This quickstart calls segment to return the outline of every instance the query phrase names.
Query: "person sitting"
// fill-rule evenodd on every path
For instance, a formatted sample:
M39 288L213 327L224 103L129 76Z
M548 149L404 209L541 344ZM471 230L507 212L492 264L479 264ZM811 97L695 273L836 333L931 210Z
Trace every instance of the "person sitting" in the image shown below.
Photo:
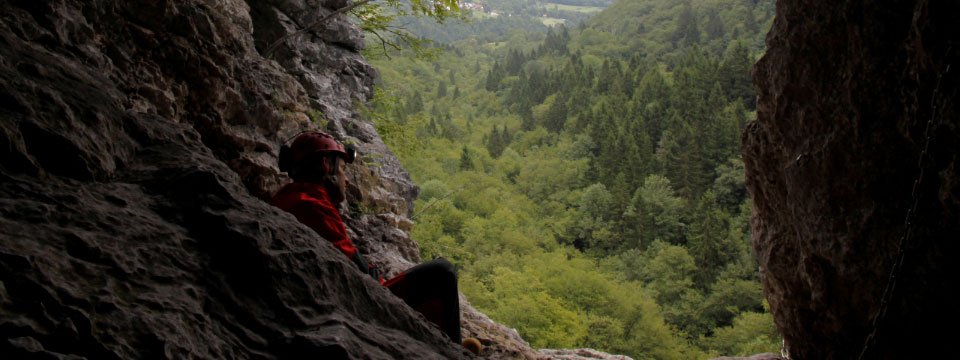
M271 200L271 204L294 215L298 220L329 241L363 272L368 274L439 328L454 342L461 343L461 333L457 277L454 266L445 259L437 259L414 266L389 279L383 279L377 267L367 263L361 253L348 237L346 228L337 206L346 200L346 190L349 184L346 174L346 166L356 159L356 151L344 146L327 133L316 131L308 131L296 135L292 143L281 147L279 163L280 170L287 172L293 181L280 189ZM477 339L469 339L462 344L476 353L474 347Z

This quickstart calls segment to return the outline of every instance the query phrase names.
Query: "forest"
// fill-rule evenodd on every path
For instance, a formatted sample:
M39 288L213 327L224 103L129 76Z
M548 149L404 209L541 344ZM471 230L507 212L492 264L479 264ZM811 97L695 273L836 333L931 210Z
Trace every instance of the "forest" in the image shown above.
M744 184L744 166L740 156L740 133L755 116L755 96L750 77L751 66L764 50L763 38L773 18L772 0L622 0L614 3L558 1L558 5L607 7L594 15L548 27L531 15L510 18L474 16L445 33L441 25L423 26L407 21L410 32L432 41L427 52L398 51L372 44L366 53L381 74L373 105L362 109L421 189L414 213L413 238L419 242L424 260L442 256L457 265L461 290L473 306L518 332L536 348L592 348L637 359L686 359L779 352L781 341L763 299L759 270L749 247L750 200ZM550 8L551 4L501 1L519 9Z

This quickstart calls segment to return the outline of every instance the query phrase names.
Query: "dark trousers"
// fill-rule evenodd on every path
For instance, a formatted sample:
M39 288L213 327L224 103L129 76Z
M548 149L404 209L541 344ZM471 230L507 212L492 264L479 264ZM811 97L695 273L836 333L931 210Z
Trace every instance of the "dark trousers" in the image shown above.
M436 259L415 266L386 281L384 284L390 291L403 300L414 309L423 314L426 319L435 324L455 342L460 343L461 339L459 301L457 286L457 276L453 265L445 259Z

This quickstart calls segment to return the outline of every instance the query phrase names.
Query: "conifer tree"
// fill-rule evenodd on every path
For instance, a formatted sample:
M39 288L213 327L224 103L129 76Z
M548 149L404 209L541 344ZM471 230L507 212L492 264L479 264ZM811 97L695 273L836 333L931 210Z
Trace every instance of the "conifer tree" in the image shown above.
M423 110L424 105L422 97L419 92L415 92L413 96L408 101L405 108L407 114L415 114Z
M714 164L722 164L729 158L739 156L740 150L740 143L742 132L746 125L747 119L747 112L742 102L735 100L732 103L726 106L717 114L718 120L716 137L718 149Z
M697 135L688 120L680 118L678 113L674 112L671 118L672 125L662 136L658 145L656 156L664 175L673 183L679 194L686 198L694 198L704 190L710 179L708 174L703 171L704 161L702 144L698 143Z
M627 159L625 172L630 180L631 189L635 189L642 185L642 180L652 173L654 168L654 148L650 137L645 130L646 128L645 119L639 116L628 118L624 128L624 135L627 139L628 146L626 150ZM626 193L625 197L632 195Z
M436 94L438 98L446 97L447 93L447 87L446 83L442 80L438 83Z
M716 201L719 207L731 214L737 214L747 198L747 193L745 183L744 162L738 157L733 157L725 163L718 165L716 170L717 176L711 189L716 196Z
M495 124L490 134L485 137L485 145L490 155L495 158L499 157L510 141L510 135L505 125L502 130L497 126Z
M639 88L635 93L634 99L638 109L638 115L644 119L645 130L649 137L653 141L659 141L663 130L667 127L668 105L669 105L671 89L658 69L652 69L649 71L645 72L639 84Z
M689 249L697 264L698 270L695 278L697 286L702 289L706 289L716 279L716 275L728 264L738 260L741 250L742 252L740 239L733 239L729 237L730 216L716 205L716 195L711 191L706 191L699 201L695 213L697 217L690 226Z
M593 155L593 161L589 162L592 168L590 172L591 180L598 181L610 181L616 176L617 172L618 153L615 147L618 144L617 139L617 131L614 120L614 114L607 101L601 100L597 107L592 113L591 118L592 120L588 126L588 133L596 144Z
M697 22L697 16L693 8L688 1L684 6L678 17L677 26L673 38L675 46L680 47L694 45L700 43L700 31Z
M723 37L725 32L725 26L717 10L713 8L708 14L707 22L705 26L705 30L708 36L708 39L713 40L718 39Z
M544 121L543 126L549 131L558 133L562 131L567 118L567 112L566 97L563 93L559 93L554 99L552 103L544 117Z
M486 90L491 92L499 90L501 81L505 75L505 72L499 62L495 62L494 64L488 72L484 84Z
M754 13L752 9L748 8L744 15L744 21L745 29L749 34L754 34L759 32L759 24Z
M440 126L441 136L447 139L452 140L458 140L463 136L462 130L457 124L453 123L450 113L445 113L447 114L441 116Z
M439 134L440 132L437 124L435 118L431 116L430 119L428 127L428 133L435 136Z
M750 70L754 62L746 45L741 42L736 42L726 53L718 71L718 77L726 91L730 100L737 99L741 100L748 109L755 109L756 103L756 96L751 77Z
M473 158L472 154L467 147L463 145L459 161L459 169L463 171L472 170L474 169Z
M706 100L706 109L711 112L707 117L701 131L698 132L698 142L703 144L704 154L704 172L710 172L715 164L721 163L733 155L730 150L734 145L729 143L728 130L727 128L728 122L723 111L726 102L726 98L719 83L715 82L713 87Z
M518 50L512 49L508 51L508 55L506 61L506 73L510 75L517 75L523 67L525 60L523 55Z
M603 61L599 74L596 80L595 89L596 93L601 94L609 94L614 83L616 82L619 75L611 60L607 59Z
M569 34L565 27L561 24L556 27L557 31L554 31L554 27L549 28L541 48L543 53L563 55L568 53L567 43L569 40Z
M529 100L523 100L513 106L516 113L521 119L521 130L528 131L533 130L536 124L531 108L532 107L528 101Z

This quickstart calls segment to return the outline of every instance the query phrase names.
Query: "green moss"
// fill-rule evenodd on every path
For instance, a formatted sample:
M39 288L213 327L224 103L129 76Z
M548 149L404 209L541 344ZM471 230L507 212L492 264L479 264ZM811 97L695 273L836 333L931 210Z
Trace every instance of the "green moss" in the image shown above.
M329 122L322 110L316 109L312 109L308 111L307 110L306 114L309 118L311 122L317 125L324 130L328 126Z

